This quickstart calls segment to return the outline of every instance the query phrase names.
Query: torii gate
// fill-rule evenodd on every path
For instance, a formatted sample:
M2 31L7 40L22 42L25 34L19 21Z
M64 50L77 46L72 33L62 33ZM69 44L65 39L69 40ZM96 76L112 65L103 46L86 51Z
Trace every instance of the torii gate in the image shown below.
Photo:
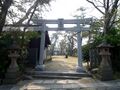
M37 22L37 25L29 25L31 24L27 25L26 24L18 25L12 25L8 24L10 25L5 25L5 27L10 27L8 26L17 27L38 27L38 31L41 31L40 51L40 55L38 56L40 56L39 61L35 68L37 69L35 70L43 71L45 66L44 65L43 63L44 59L44 53L45 37L45 31L70 31L77 32L77 45L78 51L77 49L78 55L78 64L76 70L77 71L79 72L84 71L82 63L82 47L81 49L82 43L82 39L81 32L83 31L87 31L91 30L89 28L85 28L81 27L80 23L81 24L90 25L92 21L92 18L87 18L83 19L70 19L66 20L62 19L54 20L47 20L43 19L37 20L33 20ZM64 24L76 24L76 27L70 28L66 28L65 29ZM50 28L45 25L48 24L58 24L58 28Z
M76 68L76 72L77 71L79 72L84 71L82 63L82 39L81 32L84 31L88 31L91 29L87 28L82 28L80 24L83 24L90 25L92 21L92 18L86 18L84 19L70 19L66 20L62 19L54 20L47 20L43 19L39 20L36 20L39 25L42 25L39 27L39 31L41 31L40 51L40 55L38 56L40 56L39 61L35 68L37 69L35 70L43 71L45 66L44 66L43 62L44 60L44 53L45 37L45 31L70 31L77 32L77 45L78 51L77 49L78 55L78 64ZM64 24L76 24L76 27L70 28L66 28L65 29ZM45 25L48 24L58 24L58 28L50 28Z

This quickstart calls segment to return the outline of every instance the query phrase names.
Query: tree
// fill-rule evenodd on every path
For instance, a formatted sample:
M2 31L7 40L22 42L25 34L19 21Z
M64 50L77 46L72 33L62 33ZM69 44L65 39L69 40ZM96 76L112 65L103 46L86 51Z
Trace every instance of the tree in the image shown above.
M116 22L116 17L117 13L118 9L117 11L119 4L119 0L85 0L88 2L92 4L99 12L103 14L103 20L104 24L103 29L103 34L105 34L105 35L109 33L109 32L113 27Z
M0 34L2 31L2 29L5 23L6 18L8 10L11 5L13 1L14 0L0 0Z
M21 0L17 1L19 0L14 0L14 4L12 4L9 10L9 14L8 12L9 16L10 19L9 20L13 18L12 22L13 21L12 23L15 24L19 24L26 23L28 23L24 21L27 19L30 19L32 14L33 17L33 14L37 14L41 13L42 10L41 9L43 6L46 7L46 5L49 5L49 2L52 0ZM24 6L28 5L27 6L27 7ZM18 12L16 12L17 9Z
M18 27L19 29L19 25L23 24L23 23L27 25L23 28L22 33L21 47L24 47L25 40L24 35L25 37L25 33L29 26L30 21L31 22L35 23L32 21L32 18L36 16L36 17L40 16L39 13L43 13L42 10L43 12L43 7L47 7L45 6L50 4L48 3L52 0L21 0L17 1L19 0L14 0L14 2L9 9L6 20L6 23L11 24L18 25L18 26L17 28L9 27L13 29L11 30L17 30ZM28 5L27 7L25 6Z
M67 51L68 51L68 55L73 56L74 52L73 54L73 49L75 46L75 41L74 37L75 39L74 32L69 32L66 34L66 38L68 43L67 46L68 44L67 48L68 46Z
M54 54L54 50L58 39L58 32L54 33L53 32L51 39L51 44L52 42L51 47L51 54L53 55Z
M7 68L9 65L8 61L9 62L10 61L8 57L8 52L7 48L12 44L13 40L12 34L14 34L13 36L15 35L14 39L17 39L18 43L16 43L20 45L21 37L23 35L25 35L25 41L24 39L25 43L23 44L27 44L30 39L38 35L37 34L36 32L26 32L23 34L20 27L14 28L10 27L9 30L10 31L14 30L14 32L2 32L3 28L5 24L12 24L20 26L18 25L22 24L26 24L29 25L30 22L34 14L35 16L35 14L39 15L38 13L41 8L41 6L45 6L50 4L48 3L52 0L0 0L0 58L1 56L0 63L0 73L3 72L5 72ZM21 58L21 61L25 59L22 58L24 57L23 52L24 54L24 50L20 50L23 51L19 54L21 54L20 60ZM25 31L28 26L23 29L25 30L23 31ZM41 11L40 13L42 13ZM27 49L26 47L25 49Z
M104 47L103 48L106 53L108 53L110 52L106 50L105 44L107 46L107 45L112 44L115 46L119 43L119 30L116 29L118 20L120 18L117 18L118 9L120 1L120 0L85 0L87 1L93 5L97 10L103 14L103 32L101 37L100 35L94 40L93 44L100 41L101 42L98 44L103 45L100 47ZM99 68L99 72L98 70L100 76L102 80L109 80L113 79L113 73L112 68L118 68L119 66L119 56L115 54L117 52L115 51L114 51L113 47L110 51L111 51L111 58L108 54L108 57L106 54L103 58L102 55L100 59L101 59L101 60ZM100 49L100 53L104 53L101 51ZM105 77L105 76L109 76L110 77ZM119 52L118 48L117 46L117 49ZM99 44L101 43L102 41L102 44ZM115 42L117 41L118 43ZM108 72L110 73L105 73ZM106 47L108 48L110 47L108 47Z
M9 23L15 24L18 25L22 24L23 22L29 24L30 21L32 17L35 12L36 11L40 9L42 7L37 7L40 6L44 6L48 4L50 4L48 3L52 0L18 0L20 1L16 0L1 0L0 3L0 34L2 31L3 27L6 22ZM26 8L26 4L28 7L29 8ZM26 21L27 19L27 23Z
M66 40L64 39L62 39L59 44L60 48L60 54L63 55L65 54L66 50Z

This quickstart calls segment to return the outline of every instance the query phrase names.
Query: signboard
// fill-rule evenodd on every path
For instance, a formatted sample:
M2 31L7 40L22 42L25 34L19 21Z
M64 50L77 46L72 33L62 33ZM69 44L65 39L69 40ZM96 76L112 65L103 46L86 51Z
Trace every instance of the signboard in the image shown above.
M58 28L59 30L63 30L64 28L63 19L58 19Z

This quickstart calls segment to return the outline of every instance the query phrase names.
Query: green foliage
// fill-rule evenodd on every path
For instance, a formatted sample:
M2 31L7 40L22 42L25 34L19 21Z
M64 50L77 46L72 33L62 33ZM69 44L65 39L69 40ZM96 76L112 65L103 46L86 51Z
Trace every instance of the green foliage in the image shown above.
M10 45L11 45L12 41L12 39L10 33L2 33L0 37L0 73L4 73L5 72L7 67L8 67L10 61L8 57L8 50L7 50Z
M93 48L100 44L101 42L102 44L102 41L106 40L108 43L114 46L119 46L120 44L120 29L114 28L112 29L111 29L107 35L101 35L103 34L99 35L95 35L94 38L94 40L92 44L92 46Z
M27 55L28 44L31 39L33 38L40 37L40 31L39 33L37 32L32 31L28 31L26 32L22 33L24 32L19 32L20 34L18 38L18 42L21 43L18 45L21 45L21 54L20 52L21 56L19 59L21 60L18 60L20 70L23 71L24 71L25 66L24 65L24 60L26 59Z
M93 31L97 31L100 30L100 29L103 25L103 19L102 18L100 19L95 19L91 26L91 28Z
M21 45L22 39L21 40L22 34L22 32L20 31L14 31L12 32L3 32L0 37L0 74L3 73L5 73L9 65L10 61L10 59L8 57L8 49L11 44L12 44L14 38L14 40L16 40L18 45ZM25 48L21 50L21 54L20 52L21 55L20 60L17 60L21 62L18 62L20 67L22 67L24 70L22 63L23 65L22 61L24 60L24 57L26 53L25 51L28 49L26 48L28 43L30 40L32 38L40 36L41 35L36 32L30 31L26 32L25 33L25 37L24 35L25 39L24 37L25 45L24 43L25 47L24 45Z
M91 44L91 48L95 48L97 46L101 43L102 43L102 42L104 38L105 37L103 37L100 35L96 36L95 35L93 43Z
M25 33L25 38L24 38L26 43L27 43L31 40L30 39L38 37L40 37L40 33L39 33L32 31L28 31L26 32Z
M91 43L91 48L93 48L93 49L97 47L95 46L97 46L105 40L108 41L106 42L110 44L115 47L111 48L110 47L111 54L112 66L114 71L120 71L119 67L120 69L120 57L119 59L120 55L120 47L119 49L120 45L120 29L116 28L112 28L107 35L103 36L102 34L100 35L96 35L94 38L94 40L92 44Z
M89 59L89 45L88 44L83 46L82 47L83 57L84 61L88 61Z
M119 46L120 44L120 29L113 28L113 29L109 31L108 35L105 36L105 37L107 40L107 42L114 46Z

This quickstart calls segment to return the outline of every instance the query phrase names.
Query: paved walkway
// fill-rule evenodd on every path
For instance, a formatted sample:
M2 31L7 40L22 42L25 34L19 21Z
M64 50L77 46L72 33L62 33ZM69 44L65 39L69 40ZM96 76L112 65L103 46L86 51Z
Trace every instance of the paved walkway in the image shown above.
M75 80L69 79L47 79L27 80L23 80L19 82L15 85L4 85L0 86L0 90L120 90L120 80L105 81L103 82L100 81L89 77L85 77L80 79ZM46 63L46 70L54 71L58 71L59 68L59 71L71 71L75 70L76 63L77 57L76 59L71 57L70 57L67 59L66 59L63 57L59 56L58 59L55 55L52 62L50 62ZM67 64L70 63L69 65Z

